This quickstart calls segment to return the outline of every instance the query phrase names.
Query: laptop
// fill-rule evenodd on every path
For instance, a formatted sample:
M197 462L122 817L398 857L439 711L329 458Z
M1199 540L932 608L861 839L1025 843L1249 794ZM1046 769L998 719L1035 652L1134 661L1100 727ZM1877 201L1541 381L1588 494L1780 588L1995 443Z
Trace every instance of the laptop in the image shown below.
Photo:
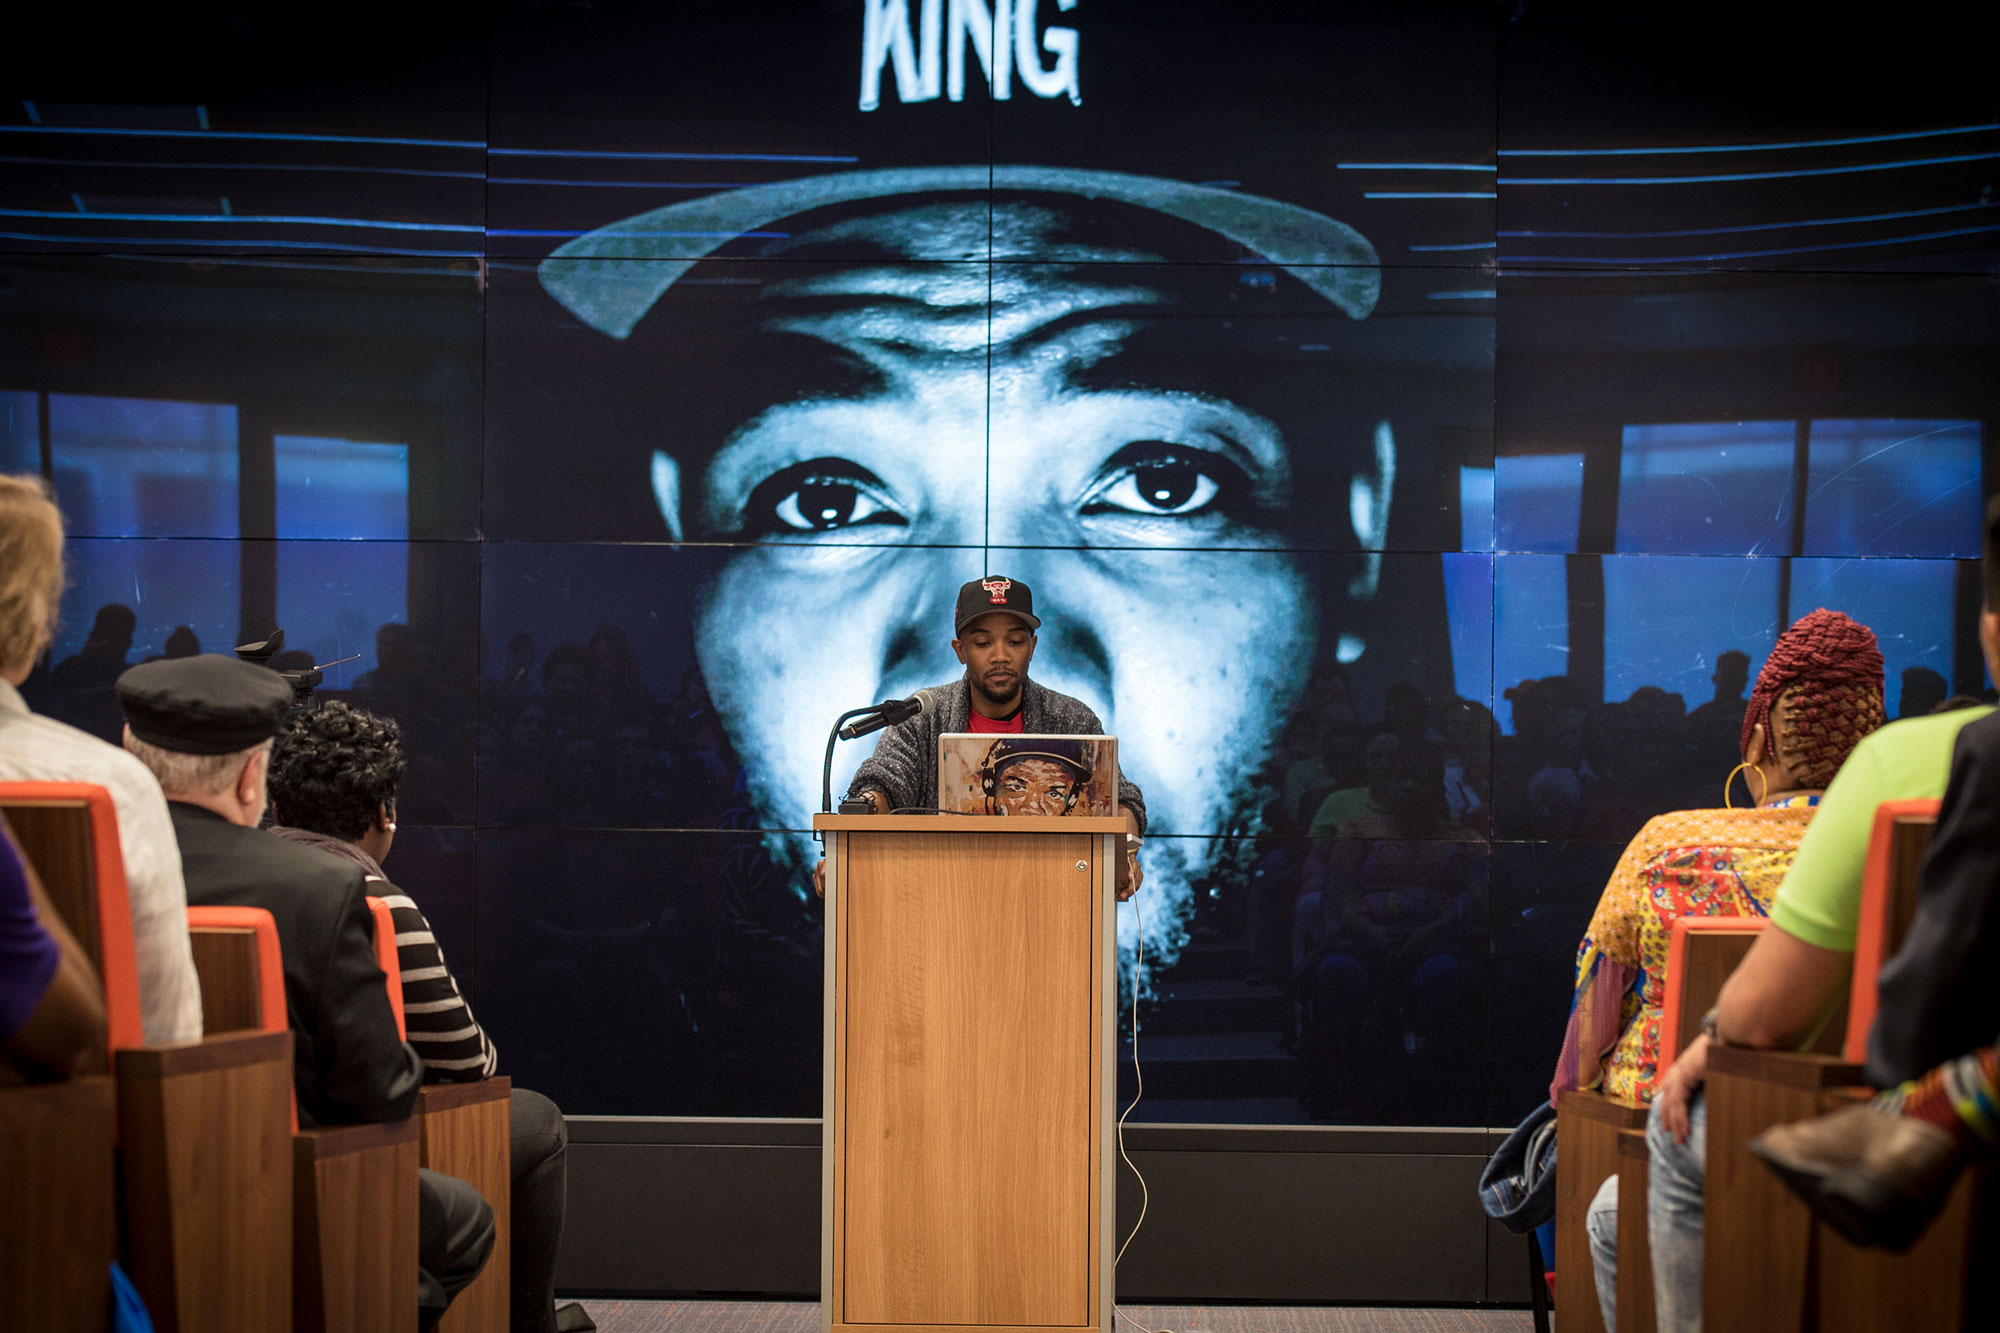
M942 812L973 815L1116 816L1118 787L1117 740L1112 736L950 733L939 736L937 808Z

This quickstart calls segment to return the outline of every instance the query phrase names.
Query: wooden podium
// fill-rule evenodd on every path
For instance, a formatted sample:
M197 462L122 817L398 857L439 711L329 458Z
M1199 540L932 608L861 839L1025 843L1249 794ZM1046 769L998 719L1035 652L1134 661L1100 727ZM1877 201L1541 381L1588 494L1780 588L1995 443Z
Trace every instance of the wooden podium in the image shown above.
M824 1330L1012 1333L1055 1328L1112 1333L1115 1067L1114 876L1124 822L1114 818L821 815L826 857L825 1057L821 1321Z

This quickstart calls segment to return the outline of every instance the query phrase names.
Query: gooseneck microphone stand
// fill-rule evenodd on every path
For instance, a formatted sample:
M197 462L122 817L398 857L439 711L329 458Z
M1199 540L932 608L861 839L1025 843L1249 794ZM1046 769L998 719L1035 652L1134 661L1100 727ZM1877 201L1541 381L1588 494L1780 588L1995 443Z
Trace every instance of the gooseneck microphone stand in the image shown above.
M879 714L890 705L885 702L849 710L838 716L830 729L824 753L822 793L822 813L833 813L833 805L831 793L831 767L835 746L841 738L840 733L843 724L854 718Z

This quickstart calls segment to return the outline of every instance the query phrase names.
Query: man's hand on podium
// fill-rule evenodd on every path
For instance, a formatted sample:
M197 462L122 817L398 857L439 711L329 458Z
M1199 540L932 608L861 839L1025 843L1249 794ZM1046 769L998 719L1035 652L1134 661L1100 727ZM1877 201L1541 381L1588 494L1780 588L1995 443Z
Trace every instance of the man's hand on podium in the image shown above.
M1137 892L1143 880L1143 873L1138 863L1137 854L1141 843L1136 816L1129 807L1121 807L1126 829L1123 855L1119 860L1115 877L1116 898L1120 902L1129 901Z
M886 815L892 811L887 794L877 789L870 789L862 792L862 797L868 801L872 808L872 812L878 815ZM813 874L813 888L815 896L823 899L825 895L825 862L823 857L817 862Z

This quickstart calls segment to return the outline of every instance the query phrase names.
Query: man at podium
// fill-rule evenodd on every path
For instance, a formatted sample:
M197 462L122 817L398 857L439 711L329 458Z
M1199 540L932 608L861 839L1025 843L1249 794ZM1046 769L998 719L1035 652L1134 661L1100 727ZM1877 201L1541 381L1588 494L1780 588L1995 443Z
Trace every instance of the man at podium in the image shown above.
M964 583L956 598L954 652L966 669L962 678L917 694L925 707L915 716L883 731L874 754L859 767L847 793L850 799L865 799L879 815L910 808L931 809L938 796L938 737L950 733L1103 735L1102 723L1085 703L1037 684L1028 677L1041 621L1033 614L1031 589L1024 583L999 575ZM1116 885L1119 901L1130 899L1142 881L1136 855L1145 829L1145 803L1139 788L1120 774L1117 799L1126 825L1125 854L1117 864ZM824 862L815 869L814 891L824 895Z

